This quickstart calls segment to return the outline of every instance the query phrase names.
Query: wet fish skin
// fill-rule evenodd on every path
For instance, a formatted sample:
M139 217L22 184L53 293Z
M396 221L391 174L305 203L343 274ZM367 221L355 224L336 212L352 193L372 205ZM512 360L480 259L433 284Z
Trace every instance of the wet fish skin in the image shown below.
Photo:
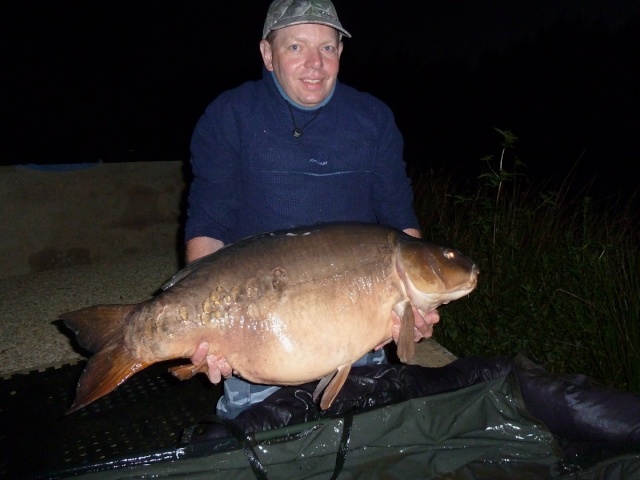
M321 408L328 408L342 386L353 363L373 348L391 339L393 310L401 319L398 355L405 362L414 354L412 305L426 312L470 293L476 287L479 270L473 261L456 250L413 238L396 229L372 224L338 223L262 234L238 242L189 264L169 281L159 295L135 305L97 305L59 316L76 334L80 345L93 352L79 381L75 400L68 413L77 410L108 393L141 369L160 361L190 357L203 340L210 344L210 352L224 357L236 374L252 382L279 385L293 385L321 379L315 397L322 395ZM173 374L182 379L190 378L200 369L188 364L174 369Z

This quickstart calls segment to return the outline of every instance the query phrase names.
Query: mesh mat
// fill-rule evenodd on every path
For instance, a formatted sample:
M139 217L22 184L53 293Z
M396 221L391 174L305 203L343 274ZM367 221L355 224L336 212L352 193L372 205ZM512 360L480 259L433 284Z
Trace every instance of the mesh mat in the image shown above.
M189 381L181 382L167 373L168 363L155 364L132 377L105 397L70 415L64 415L65 410L71 405L79 376L86 362L80 362L57 368L15 375L7 379L0 379L0 478L17 479L44 477L50 472L91 465L138 452L175 448L185 427L192 425L204 415L214 413L215 404L221 393L220 388L209 383L203 374Z

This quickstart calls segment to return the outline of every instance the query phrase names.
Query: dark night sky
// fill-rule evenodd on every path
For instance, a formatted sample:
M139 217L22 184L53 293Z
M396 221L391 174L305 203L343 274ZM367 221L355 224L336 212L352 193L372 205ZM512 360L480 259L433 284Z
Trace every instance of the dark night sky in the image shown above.
M562 178L577 159L581 181L596 176L608 185L638 186L632 171L640 156L639 128L640 94L640 2L633 0L428 0L335 0L342 23L355 37L345 41L340 78L346 83L375 94L392 106L406 142L406 158L414 172L442 166L478 174L480 157L499 153L500 138L492 128L509 129L520 138L516 151L533 176ZM261 62L257 45L269 0L162 0L46 1L14 0L0 12L3 90L0 158L1 164L187 159L191 129L206 106L219 92L260 75Z

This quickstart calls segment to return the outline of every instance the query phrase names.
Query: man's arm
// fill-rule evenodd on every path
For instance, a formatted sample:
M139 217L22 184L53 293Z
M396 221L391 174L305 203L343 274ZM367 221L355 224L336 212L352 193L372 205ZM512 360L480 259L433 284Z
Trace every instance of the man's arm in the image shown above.
M409 228L402 230L409 235L418 238L423 238L421 237L421 233L418 229L414 228Z
M186 242L186 262L189 263L197 259L212 253L218 250L225 245L222 241L213 238L201 236L203 237L196 237L191 239Z

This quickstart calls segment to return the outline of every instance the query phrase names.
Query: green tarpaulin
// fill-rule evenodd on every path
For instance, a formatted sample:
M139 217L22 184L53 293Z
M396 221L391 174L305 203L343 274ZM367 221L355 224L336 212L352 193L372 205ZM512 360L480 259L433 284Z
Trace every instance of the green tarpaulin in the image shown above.
M415 399L342 418L324 420L256 434L241 445L231 438L107 460L101 464L51 473L50 478L78 478L96 480L169 478L206 479L345 479L534 479L566 478L577 479L640 478L640 453L629 453L578 467L564 459L555 438L542 423L530 417L523 405L514 373L507 376L451 392Z

